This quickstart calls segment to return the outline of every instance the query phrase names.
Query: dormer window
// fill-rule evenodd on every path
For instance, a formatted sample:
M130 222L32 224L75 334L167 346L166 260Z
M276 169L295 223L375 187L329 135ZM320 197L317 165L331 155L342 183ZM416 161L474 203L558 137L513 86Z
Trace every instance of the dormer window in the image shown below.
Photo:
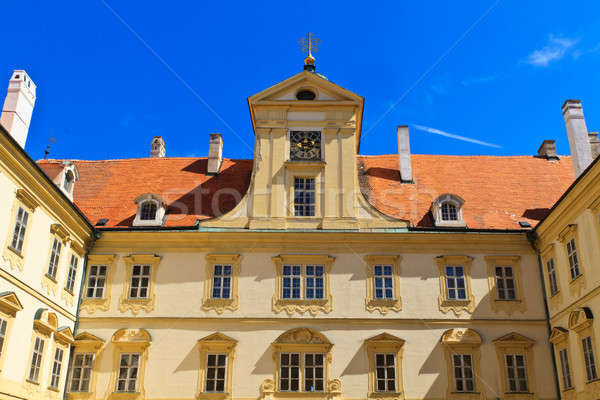
M135 202L137 206L137 212L132 226L158 226L162 225L166 209L166 204L160 196L150 193L142 195L135 199Z
M63 168L62 175L58 175L55 182L67 196L71 201L73 198L73 192L76 181L79 179L78 169L74 163L69 161L63 162Z
M433 215L436 227L466 227L466 223L463 219L462 212L462 208L464 201L462 198L454 194L445 194L440 196L433 202L431 210Z
M147 200L149 201L144 201L141 206L140 219L144 221L153 220L157 219L156 218L157 206L155 202L151 200Z

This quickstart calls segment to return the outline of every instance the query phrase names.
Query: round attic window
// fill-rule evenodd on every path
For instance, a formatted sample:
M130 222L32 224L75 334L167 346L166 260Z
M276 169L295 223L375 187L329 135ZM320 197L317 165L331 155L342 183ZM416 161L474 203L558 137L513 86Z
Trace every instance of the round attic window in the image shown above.
M297 92L296 97L299 100L314 100L316 97L316 95L314 91L306 89L304 89Z

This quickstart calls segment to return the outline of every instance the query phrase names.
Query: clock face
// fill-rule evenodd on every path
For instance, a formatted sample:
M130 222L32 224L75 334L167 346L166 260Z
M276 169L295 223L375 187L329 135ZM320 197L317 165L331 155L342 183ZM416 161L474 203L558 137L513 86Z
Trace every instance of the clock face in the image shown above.
M317 131L290 131L290 156L291 160L321 160L321 132Z

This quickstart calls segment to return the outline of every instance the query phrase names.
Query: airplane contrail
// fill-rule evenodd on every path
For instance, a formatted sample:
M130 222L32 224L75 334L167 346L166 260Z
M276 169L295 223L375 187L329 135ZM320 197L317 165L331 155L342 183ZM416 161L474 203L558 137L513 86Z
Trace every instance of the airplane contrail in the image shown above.
M502 148L502 146L495 144L482 141L475 139L470 138L442 131L441 130L429 127L415 124L410 125L419 130L439 135L459 140L463 141L477 144L489 147L498 148Z

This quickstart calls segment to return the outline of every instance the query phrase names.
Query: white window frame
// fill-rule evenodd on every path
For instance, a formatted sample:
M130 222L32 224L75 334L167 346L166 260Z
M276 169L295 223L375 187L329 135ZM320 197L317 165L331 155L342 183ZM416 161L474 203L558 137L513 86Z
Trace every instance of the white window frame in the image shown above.
M155 194L151 193L146 193L136 198L134 201L137 206L137 210L136 215L132 224L134 226L161 226L166 212L166 202L159 196ZM156 206L156 211L154 219L142 219L142 206L148 202L153 202Z
M18 205L15 220L13 227L11 239L9 247L13 250L20 254L23 252L23 247L25 240L26 235L27 227L30 217L30 212L22 205Z
M71 256L68 269L67 278L65 284L65 289L71 293L74 293L75 282L79 261L79 257L72 252Z
M555 261L553 255L546 260L546 265L548 276L548 281L550 292L551 297L559 292L557 276L556 267Z
M211 293L211 299L232 299L233 277L233 264L213 264L213 271ZM228 278L229 282L228 287L229 291L226 297L222 294L224 294L225 283ZM229 274L224 273L227 268L229 270ZM220 268L221 273L217 273L217 268ZM217 281L219 284L217 288ZM218 293L217 297L214 295Z
M72 360L71 364L69 388L68 392L77 393L89 393L91 388L93 371L94 357L94 353L75 353ZM79 359L81 360L81 365L76 365ZM79 371L79 376L76 378L76 371ZM76 389L74 390L73 384L76 384ZM88 373L87 378L85 376L86 372Z
M395 353L381 353L379 352L374 354L374 364L375 368L374 375L375 392L380 393L394 393L398 391L397 372L397 366L396 368L397 361ZM383 357L384 364L381 367L378 363L378 358ZM392 365L388 365L388 356L390 356L394 359ZM383 381L385 389L381 390L379 387L379 383ZM389 390L389 384L391 380L394 386L393 390ZM378 372L382 369L384 377L380 377ZM390 368L393 372L393 378L389 378Z
M573 388L571 369L569 358L568 349L569 348L565 347L559 350L559 356L561 367L562 380L563 386L563 390L568 390Z
M141 353L121 353L119 359L118 373L117 375L115 391L121 393L136 393L138 388L140 367L141 363ZM125 378L121 378L123 370L125 373ZM132 381L134 387L132 391L130 388ZM118 389L123 382L123 390ZM124 359L127 364L123 365Z
M444 269L445 276L446 280L446 298L451 301L468 301L469 295L467 285L467 280L465 268L463 265L446 265ZM457 276L457 268L461 268L462 272L461 276ZM464 290L464 297L459 297L459 290ZM450 294L452 289L455 291L455 295L453 298ZM449 269L453 271L453 275L448 275ZM462 281L462 287L459 287L459 281ZM450 282L453 281L454 283L453 287L451 287Z
M454 353L452 356L452 363L455 391L461 393L471 393L475 391L475 381L474 358L472 354L468 353ZM461 377L457 376L457 371L460 371ZM469 381L471 385L471 390L468 390ZM467 356L469 360L469 363L465 362ZM468 371L471 377L466 377ZM457 356L460 362L457 365ZM463 385L461 390L458 385Z
M575 237L571 237L566 244L566 249L569 266L571 280L574 280L580 276L581 276L580 262L578 254L577 245Z
M56 277L59 265L61 252L62 252L62 242L58 237L53 237L52 247L51 249L49 261L46 275L54 280L56 279Z
M152 273L152 264L134 264L132 266L130 283L129 290L129 299L150 299L150 289ZM143 297L141 294L142 290L145 290L145 294ZM136 267L139 268L139 273L135 273ZM134 285L134 280L138 279L137 280L137 285ZM147 284L143 284L145 278ZM135 295L131 294L135 291Z
M64 358L64 351L61 347L56 347L55 349L52 367L51 377L51 381L49 387L55 389L59 389L60 380L62 365Z
M394 275L394 265L390 264L374 264L372 268L373 268L373 300L395 300ZM378 282L381 282L381 287L378 287ZM378 295L378 291L381 291L381 295ZM382 271L378 274L378 270ZM389 270L389 274L387 273ZM387 294L391 293L391 295Z
M520 354L506 354L504 355L507 383L507 388L510 393L529 393L529 388L527 362L525 354ZM520 367L517 362L519 358L523 361ZM518 376L520 371L522 371L522 376ZM511 370L513 375L511 379ZM512 363L508 363L510 359ZM515 389L513 391L513 384Z
M312 351L300 352L295 351L293 352L281 352L279 355L280 359L279 370L279 389L281 392L302 393L322 393L326 391L326 354ZM298 377L297 375L298 386L298 390L292 390L292 380L297 378L292 378L291 373L294 368L298 368ZM284 379L288 380L288 389L282 389L282 383ZM298 358L298 365L292 364L292 358L295 354ZM307 367L307 358L312 356L313 364ZM306 390L310 380L313 385L312 390ZM289 362L285 365L283 362L284 355L288 357ZM316 373L319 368L321 369L321 377L316 377ZM286 368L288 376L285 379L282 372ZM318 355L321 359L321 364L315 363ZM317 390L316 386L319 380L321 383L321 388ZM308 370L312 371L312 377L307 378Z
M208 353L206 357L206 373L205 377L204 388L206 393L226 393L227 387L227 376L228 362L229 362L227 353ZM219 357L223 357L225 361L224 365L218 365ZM215 365L213 366L210 365L210 361L211 357L215 357ZM219 370L223 370L223 377L219 379L218 374ZM209 381L213 381L213 390L209 390ZM222 382L223 390L217 390L219 382ZM209 372L210 370L214 370L214 374L212 378L208 376L211 374Z
M282 264L281 287L281 300L322 300L326 299L326 284L325 279L326 269L324 264L314 264L309 263L305 264ZM298 288L299 292L299 297L293 297L293 281L298 280L299 284ZM287 278L290 280L290 285L287 289L291 290L289 298L284 295L286 288L285 283ZM296 267L298 267L300 271L299 275L293 273ZM308 297L308 291L312 289L313 291L313 297ZM322 289L321 297L317 297L317 290ZM313 274L309 275L308 272L308 268L313 268ZM286 274L285 271L288 267L293 274ZM317 269L321 268L321 274L317 275ZM310 288L309 281L313 280L313 286ZM317 286L317 282L321 281L321 286Z
M494 265L494 272L496 283L496 292L497 300L504 301L514 301L518 300L517 285L515 274L515 269L510 265ZM507 276L506 271L510 271L510 276ZM508 287L509 283L513 284L512 285L512 289ZM509 296L511 289L512 291L512 297ZM500 276L498 273L499 269L502 273ZM504 294L504 298L502 297L502 293Z
M582 338L581 341L585 367L586 377L586 382L590 382L598 380L598 373L595 356L594 349L594 344L591 334Z
M293 181L294 189L293 187L294 204L294 214L293 212L294 217L315 217L316 215L317 202L316 197L317 193L316 192L317 179L313 176L294 176ZM312 195L312 202L296 203L297 192L302 192L305 199L307 195ZM303 181L303 188L298 190L296 183L299 179ZM312 181L312 189L306 189L306 181ZM300 210L305 210L301 213L297 212Z
M29 381L37 383L39 382L39 378L40 372L42 365L43 355L45 347L45 340L37 336L36 335L34 342L34 347L32 353L28 378Z
M283 352L278 356L280 356L279 387L279 391L286 392L301 392L302 385L301 366L301 361L302 353L298 352ZM292 390L292 379L297 379L297 390ZM297 378L293 378L292 377L292 370L296 367L298 371ZM288 382L288 389L283 389L282 383L285 378ZM297 356L298 361L297 365L292 363L292 356ZM282 373L284 369L287 369L287 374L288 376L284 378ZM283 361L284 356L287 356L288 360L288 363L284 364Z
M466 227L466 224L463 218L463 214L462 210L465 202L461 197L455 194L446 193L435 199L431 207L431 212L434 218L435 226L440 227ZM444 204L450 204L454 206L456 211L456 219L443 219L444 215L443 208Z
M104 299L107 285L108 270L109 266L104 264L94 264L89 266L88 271L87 283L86 288L85 298L90 299ZM103 284L98 286L98 281L99 277L103 279ZM88 296L90 289L94 290L93 291L93 296ZM98 290L101 290L102 294L101 296L98 296ZM104 274L99 273L102 268L104 268ZM92 269L96 268L96 273L92 273ZM92 278L94 283L95 284L91 285Z

